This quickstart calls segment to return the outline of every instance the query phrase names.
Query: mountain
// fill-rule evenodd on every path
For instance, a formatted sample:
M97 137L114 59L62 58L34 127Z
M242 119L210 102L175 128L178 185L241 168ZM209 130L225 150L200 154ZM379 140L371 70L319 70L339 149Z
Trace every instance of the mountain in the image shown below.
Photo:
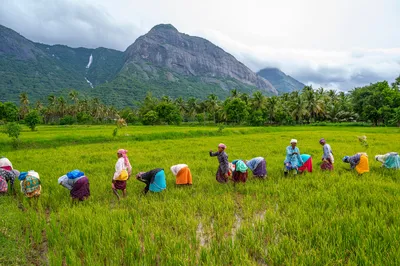
M236 89L240 92L251 94L258 89L266 95L277 95L278 91L270 81L255 73L224 50L205 39L181 33L174 27L168 24L162 24L154 27L146 34L140 37L123 52L105 48L90 49L86 48L73 48L63 45L49 45L32 42L14 31L0 25L0 101L11 101L18 102L19 93L27 92L31 102L38 99L45 100L49 94L63 94L72 89L80 91L82 95L97 97L105 102L121 106L132 105L134 101L143 99L148 91L157 96L167 95L173 97L189 97L206 98L211 92L222 98L227 97L232 89Z
M70 89L75 89L83 91L89 90L91 86L90 81L95 86L112 80L123 65L123 52L102 48L93 49L81 48L72 48L61 45L48 45L35 43L25 38L12 30L0 25L0 101L9 101L18 102L19 93L27 92L31 100L44 99L51 94L60 94L63 90ZM89 69L86 67L92 55L92 63Z
M257 74L267 80L278 90L280 94L288 92L296 91L301 90L304 88L305 84L302 83L288 75L276 68L267 68L260 70Z
M117 102L119 93L128 96L122 100L143 99L148 91L158 96L163 95L186 98L191 97L204 98L212 92L221 98L228 96L230 90L235 89L241 92L251 93L260 89L265 95L278 95L277 91L270 82L260 77L228 53L205 39L181 33L174 27L168 24L162 24L154 27L146 34L138 38L125 52L125 63L116 79L107 85L94 89L92 95L107 90L113 102Z

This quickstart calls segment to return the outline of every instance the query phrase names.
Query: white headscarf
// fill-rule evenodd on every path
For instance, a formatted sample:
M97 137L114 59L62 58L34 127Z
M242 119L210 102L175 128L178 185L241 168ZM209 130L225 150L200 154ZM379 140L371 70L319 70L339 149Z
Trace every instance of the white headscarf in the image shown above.
M297 139L292 139L290 142L290 144L295 143L297 143Z
M68 180L68 179L67 175L65 175L61 176L58 180L58 184L61 184L63 182Z
M184 164L177 164L179 165L175 165L170 168L173 174L176 176L182 168L188 167L188 165Z
M8 166L12 168L13 169L12 163L9 161L10 160L4 157L3 157L1 158L0 159L0 167L6 167Z

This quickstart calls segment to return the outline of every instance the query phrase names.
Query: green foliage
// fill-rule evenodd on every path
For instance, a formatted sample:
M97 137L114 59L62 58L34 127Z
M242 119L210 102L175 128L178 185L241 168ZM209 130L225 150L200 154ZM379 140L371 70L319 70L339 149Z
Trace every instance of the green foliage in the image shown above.
M88 113L84 112L81 112L77 114L77 122L81 124L89 124L93 121L93 117Z
M135 123L139 120L135 112L135 111L128 107L125 108L119 112L120 117L124 119L127 123Z
M60 120L60 125L72 125L78 121L74 118L74 117L70 115L67 115L63 117Z
M278 96L266 97L260 92L255 92L250 96L237 90L232 90L229 97L221 102L217 94L209 94L205 100L198 99L191 97L187 101L180 97L174 99L168 96L154 97L152 93L148 92L143 101L135 103L136 107L127 107L119 110L112 106L105 105L97 98L86 98L73 91L69 94L70 102L63 97L49 96L47 107L40 103L36 104L36 108L42 115L46 124L70 124L74 119L81 124L112 123L119 117L132 124L140 122L146 125L153 125L159 123L180 125L182 121L191 123L196 121L200 123L209 122L235 124L247 124L255 126L269 125L279 125L312 124L322 122L337 123L360 122L371 123L375 125L396 126L400 125L396 111L400 106L400 90L388 86L388 82L380 82L361 88L357 88L348 93L332 91L327 91L322 88L315 90L308 85L300 92L296 91ZM0 105L0 120L17 121L19 114L22 118L25 112L18 108L12 103L8 102ZM28 95L21 94L21 103L24 102L26 107ZM69 119L62 119L65 115Z
M34 131L36 129L36 125L40 123L41 123L42 119L37 110L31 110L25 117L25 122L32 131Z
M196 119L198 122L199 123L203 123L205 120L204 114L202 113L200 113L196 115Z
M238 98L235 98L231 100L226 101L225 108L227 119L229 122L233 122L239 124L247 119L248 114L249 114L247 105L246 104L242 99Z
M20 134L22 130L21 126L17 123L16 122L12 122L6 124L4 133L8 135L12 140L12 144L14 148L18 148L20 142L19 139Z
M262 126L264 122L263 114L261 110L256 110L258 111L254 111L250 116L250 124L253 126Z
M142 120L143 124L146 125L155 125L158 121L158 115L156 111L148 111L144 116Z
M114 128L112 135L114 137L116 137L118 133L118 129L119 130L117 126L116 128Z
M0 119L3 120L3 119L9 122L17 121L19 112L18 108L14 103L8 102L6 102L0 106Z
M175 104L162 101L157 105L155 109L158 115L158 117L161 121L166 123L169 124L175 124L179 125L181 123L182 119L182 118L177 106Z

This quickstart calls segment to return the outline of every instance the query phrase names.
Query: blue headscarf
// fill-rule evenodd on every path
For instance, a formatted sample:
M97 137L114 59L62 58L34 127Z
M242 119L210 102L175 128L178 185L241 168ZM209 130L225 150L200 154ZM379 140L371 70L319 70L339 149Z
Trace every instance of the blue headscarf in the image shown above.
M344 156L346 157L343 157L342 161L346 163L350 162L349 161L350 156L349 158L349 156Z
M21 181L25 179L28 174L28 172L21 172L19 176L18 177L19 180Z
M76 169L72 171L71 171L66 174L69 179L74 179L84 176L84 173L77 169Z

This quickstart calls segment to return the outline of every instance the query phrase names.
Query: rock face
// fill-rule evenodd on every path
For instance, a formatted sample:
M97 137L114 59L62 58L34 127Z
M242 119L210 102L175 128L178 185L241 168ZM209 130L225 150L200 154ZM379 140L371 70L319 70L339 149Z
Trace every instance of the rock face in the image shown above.
M302 90L305 86L306 85L302 83L288 75L276 68L266 68L261 70L256 74L270 81L273 86L278 90L280 94L295 91Z
M36 47L35 44L14 31L1 25L0 26L0 56L5 56L12 57L19 60L23 60L36 59L36 56L42 56L45 54L41 50Z
M133 102L144 98L147 92L151 92L157 96L165 95L174 98L181 97L186 98L193 97L204 99L210 94L214 94L222 99L230 95L230 90L235 89L240 92L250 94L258 90L267 95L275 95L279 93L302 89L305 85L276 69L265 69L256 74L224 50L205 39L181 33L171 25L162 24L154 27L146 34L140 37L123 52L105 48L90 49L84 48L73 48L63 45L49 45L32 42L14 31L0 25L0 101L11 101L18 102L19 93L27 92L32 102L39 99L44 100L51 94L65 94L72 89L79 90L83 95L97 97L106 103L122 106L132 105Z
M166 25L162 24L154 27L145 35L138 38L125 52L125 64L129 69L129 65L139 66L144 70L143 75L146 79L154 71L153 67L163 68L170 71L174 74L182 75L188 77L200 77L205 82L210 81L216 83L221 83L222 89L234 89L223 79L234 79L246 85L255 87L266 93L273 94L278 94L278 92L270 82L257 75L227 52L203 38L190 36L186 34L181 33L171 25Z

